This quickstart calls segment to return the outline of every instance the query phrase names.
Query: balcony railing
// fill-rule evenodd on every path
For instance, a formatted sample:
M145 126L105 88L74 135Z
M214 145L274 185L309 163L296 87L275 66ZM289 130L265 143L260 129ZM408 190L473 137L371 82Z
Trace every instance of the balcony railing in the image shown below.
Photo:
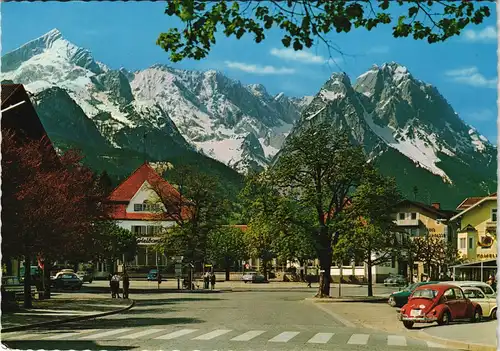
M416 219L398 219L396 220L396 224L399 226L417 226L419 225L419 221L418 218Z

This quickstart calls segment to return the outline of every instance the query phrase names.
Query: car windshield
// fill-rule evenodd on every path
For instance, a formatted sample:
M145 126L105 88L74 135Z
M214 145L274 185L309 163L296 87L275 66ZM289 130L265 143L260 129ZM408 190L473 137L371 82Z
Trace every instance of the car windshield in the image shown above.
M60 276L63 278L61 279L70 279L74 278L74 275L72 274L64 274Z
M437 296L438 292L437 290L429 289L418 289L420 290L415 290L412 295L412 298L422 298L433 299Z

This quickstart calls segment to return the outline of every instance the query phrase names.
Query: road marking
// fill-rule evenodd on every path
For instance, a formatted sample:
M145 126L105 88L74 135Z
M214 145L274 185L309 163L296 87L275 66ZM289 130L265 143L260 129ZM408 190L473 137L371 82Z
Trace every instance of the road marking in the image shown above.
M154 338L155 339L168 340L172 339L189 334L197 331L199 329L182 329L165 335Z
M63 333L65 332L58 334L43 338L43 340L55 340L62 339L66 337L76 336L82 334L78 332L68 333Z
M250 331L240 335L231 339L233 341L248 341L264 333L266 331L262 331L254 330L255 331Z
M118 339L133 339L141 337L163 331L163 329L148 329L140 332L129 334L122 336L118 337Z
M210 340L222 335L229 333L232 330L220 329L219 330L215 330L211 332L204 334L192 339L193 340Z
M108 331L96 334L84 336L78 339L94 339L101 338L113 335L127 332L131 330L133 330L129 328L127 328L123 329L111 330Z
M366 345L369 338L369 335L367 334L353 334L350 338L347 343L349 344L362 345Z
M298 332L284 332L280 334L269 340L269 342L287 342L300 333Z
M315 343L324 344L326 343L333 337L334 333L316 333L310 340L309 339L307 343Z
M428 347L431 348L446 348L448 347L442 344L440 344L430 341L428 341L426 342Z
M8 340L20 340L29 338L40 335L36 333L32 333L30 334L22 334L18 336L17 335L12 337L13 338L8 338Z
M387 344L390 346L407 346L406 338L404 336L392 335L388 335L388 337Z

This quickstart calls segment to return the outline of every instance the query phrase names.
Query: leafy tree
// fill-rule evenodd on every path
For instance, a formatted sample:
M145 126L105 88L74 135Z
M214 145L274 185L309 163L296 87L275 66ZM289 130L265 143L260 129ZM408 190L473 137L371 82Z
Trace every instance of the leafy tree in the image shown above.
M107 260L114 263L118 259L126 261L123 263L130 262L135 257L137 250L137 238L135 234L128 230L117 225L111 221L103 221L96 224L95 228L94 245L93 254L94 252L94 259Z
M225 270L226 281L230 281L230 270L235 261L244 259L246 257L244 235L243 231L237 227L229 226L223 226L214 230L209 233L207 242L208 248L208 259L214 262L221 262Z
M248 256L259 258L262 263L262 271L265 278L268 279L268 273L272 259L276 258L276 249L275 245L279 234L279 230L275 224L261 217L254 217L250 222L244 236L244 240L248 251Z
M413 238L417 260L423 262L425 271L427 272L432 279L438 279L439 267L446 269L449 265L459 264L461 261L459 251L452 246L447 244L443 238L439 236L426 234L428 235Z
M228 213L229 203L224 197L218 186L218 182L216 178L199 172L190 166L169 167L165 174L176 187L175 189L161 179L150 185L158 197L158 201L162 206L157 217L160 220L174 221L177 225L165 231L158 248L161 252L184 256L188 261L200 264L207 258L207 246L209 233L219 228L224 224Z
M402 238L397 232L397 228L394 223L391 209L401 200L401 196L393 179L379 175L375 169L367 166L362 182L357 188L352 197L352 202L346 211L346 220L344 230L345 235L340 240L335 250L342 252L341 257L349 257L348 252L353 258L362 259L367 266L368 284L368 296L373 296L372 266L384 264L400 256L402 244Z
M333 249L337 244L341 235L341 230L340 220L348 203L348 195L360 184L367 165L365 157L361 148L352 145L346 133L336 129L327 123L317 125L312 124L303 128L298 134L290 136L278 160L272 170L273 178L283 194L294 201L298 209L297 213L306 213L314 216L314 222L307 215L304 220L288 219L294 223L301 226L311 235L322 272L317 297L329 297L331 276L330 271L333 259Z
M221 29L226 37L235 36L238 40L247 34L253 35L256 43L263 42L267 33L278 28L284 33L281 41L284 47L291 47L296 51L311 47L319 41L327 45L328 49L340 50L326 36L331 33L348 33L354 28L364 28L369 31L380 25L392 25L392 34L395 38L412 36L416 40L426 40L430 43L442 42L461 33L467 26L481 24L485 17L491 16L489 7L472 1L432 1L410 0L406 1L370 0L365 2L332 0L295 0L262 2L258 1L220 1L214 2L186 0L173 0L168 2L165 14L179 18L183 23L185 28L171 28L165 33L161 33L156 43L170 54L170 58L174 63L189 57L198 60L206 57L216 42L216 32ZM398 6L399 15L394 15L394 8Z
M25 266L25 276L24 285L25 299L24 303L27 308L32 305L30 288L31 284L30 267L34 256L41 256L47 265L52 261L77 257L83 252L87 252L89 245L92 241L94 224L103 219L105 212L103 204L104 195L95 181L94 173L81 165L81 156L70 149L59 157L54 151L47 139L35 141L27 141L12 133L2 131L2 248L4 253L8 253L11 258L24 258Z

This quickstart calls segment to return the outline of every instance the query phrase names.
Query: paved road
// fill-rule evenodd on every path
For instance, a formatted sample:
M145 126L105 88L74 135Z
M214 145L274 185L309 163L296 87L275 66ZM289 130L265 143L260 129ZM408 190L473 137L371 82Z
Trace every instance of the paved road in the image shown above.
M2 342L11 348L22 349L69 349L80 350L87 349L126 350L207 351L294 350L298 351L327 350L364 350L368 351L403 350L429 350L438 345L400 335L393 335L350 325L303 299L312 293L305 291L283 291L279 292L240 292L209 294L161 294L137 296L137 305L127 313L50 329L12 333L2 335Z

